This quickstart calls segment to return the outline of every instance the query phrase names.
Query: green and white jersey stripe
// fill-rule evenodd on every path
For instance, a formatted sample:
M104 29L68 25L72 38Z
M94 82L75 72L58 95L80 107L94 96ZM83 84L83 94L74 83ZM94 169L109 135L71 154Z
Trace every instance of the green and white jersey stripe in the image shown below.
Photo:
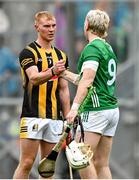
M78 70L80 74L81 74L84 68L90 66L90 68L92 67L90 61L95 62L92 64L97 64L96 71L96 75L93 84L93 89L92 94L85 107L83 111L97 111L107 109L112 109L117 107L118 106L117 99L115 95L115 84L117 68L117 59L113 51L111 46L104 40L99 38L96 38L86 46L82 52L78 62Z
M94 108L99 107L100 107L99 99L95 89L97 88L94 88L93 94L91 96L92 101L93 105Z

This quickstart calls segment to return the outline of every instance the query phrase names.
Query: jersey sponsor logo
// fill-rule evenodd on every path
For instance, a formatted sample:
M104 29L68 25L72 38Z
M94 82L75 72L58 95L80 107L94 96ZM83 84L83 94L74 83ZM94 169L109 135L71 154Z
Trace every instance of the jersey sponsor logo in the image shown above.
M48 54L47 52L46 54L47 59L48 63L48 66L51 66L53 61L52 57L52 53Z
M38 58L38 62L42 62L42 59L40 58Z

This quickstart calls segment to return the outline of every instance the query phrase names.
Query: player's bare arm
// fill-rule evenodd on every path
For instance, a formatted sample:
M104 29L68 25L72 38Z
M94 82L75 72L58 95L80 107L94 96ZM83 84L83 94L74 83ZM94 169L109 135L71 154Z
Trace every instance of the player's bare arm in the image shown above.
M27 76L28 74L29 79L32 83L34 85L39 85L44 83L50 79L51 79L53 75L57 75L63 71L65 70L65 68L64 61L61 60L56 63L55 64L53 67L48 69L44 71L38 72L38 70L37 66L32 66L27 69L26 70Z
M78 85L80 79L80 75L72 72L68 70L63 71L60 75L60 77L61 77L67 80L75 85Z
M70 124L73 123L74 119L76 116L78 112L78 110L80 106L80 105L83 101L86 96L88 91L88 86L89 88L92 84L96 74L96 71L95 71L91 69L87 68L88 69L84 69L82 77L80 81L79 82L76 95L73 102L71 109L66 118L67 118L67 122Z
M62 78L60 78L59 81L59 89L60 99L62 107L63 116L66 117L70 110L70 95L69 91L68 84L67 80L66 80Z

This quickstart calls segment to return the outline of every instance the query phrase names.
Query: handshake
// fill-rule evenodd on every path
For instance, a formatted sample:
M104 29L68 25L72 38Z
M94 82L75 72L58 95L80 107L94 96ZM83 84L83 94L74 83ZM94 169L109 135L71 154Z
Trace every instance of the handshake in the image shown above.
M72 72L68 70L66 70L64 61L63 60L59 60L61 61L56 62L54 66L51 68L52 74L53 76L57 75L62 78L66 80L67 80L75 85L78 85L80 78L80 76L79 75Z
M55 63L53 67L51 68L52 74L53 76L58 75L63 72L66 68L65 67L65 62L63 60L59 60L59 61Z

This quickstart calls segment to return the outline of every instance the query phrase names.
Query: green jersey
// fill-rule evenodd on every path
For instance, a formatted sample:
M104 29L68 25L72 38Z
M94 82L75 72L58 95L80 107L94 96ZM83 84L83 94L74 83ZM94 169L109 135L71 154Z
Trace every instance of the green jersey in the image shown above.
M112 49L112 48L106 41L99 38L97 38L93 40L93 41L86 45L86 46L82 52L78 63L78 69L79 73L81 73L83 64L84 63L88 61L93 61L98 63L98 66L93 84L93 89L91 97L88 101L84 107L83 111L96 111L115 108L118 106L116 97L115 96L115 83L117 68L117 59Z

